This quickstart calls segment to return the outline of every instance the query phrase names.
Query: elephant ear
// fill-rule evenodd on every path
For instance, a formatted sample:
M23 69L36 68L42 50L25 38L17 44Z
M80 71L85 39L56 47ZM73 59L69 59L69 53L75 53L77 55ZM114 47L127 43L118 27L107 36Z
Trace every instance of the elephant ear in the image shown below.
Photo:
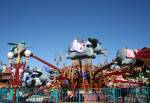
M0 68L3 64L3 63L0 59Z
M88 38L88 41L92 43L98 43L99 42L98 39L92 38Z
M88 40L91 44L90 45L92 44L92 47L95 48L98 46L96 45L101 45L101 43L98 39L92 38L88 38ZM88 46L88 45L87 44L87 46Z
M121 59L121 61L126 59L126 48L121 48L123 49L119 49L117 53L117 56L120 61Z
M8 43L8 45L12 45L13 46L18 44L15 43Z
M100 44L97 44L96 48L93 49L93 52L97 54L97 55L102 54L104 54L104 51L103 53L102 48Z

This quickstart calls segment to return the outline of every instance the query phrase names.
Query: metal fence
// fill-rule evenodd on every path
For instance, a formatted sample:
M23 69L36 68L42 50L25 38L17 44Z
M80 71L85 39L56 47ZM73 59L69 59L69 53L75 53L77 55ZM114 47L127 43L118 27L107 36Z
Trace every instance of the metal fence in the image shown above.
M13 100L14 94L14 89L12 88L1 88L0 91L0 103L66 103L70 102L79 103L150 103L150 88L109 88L95 89L91 89L88 91L86 91L83 89L70 90L66 89L46 89L40 90L40 88L18 88L17 90L16 97L16 101Z

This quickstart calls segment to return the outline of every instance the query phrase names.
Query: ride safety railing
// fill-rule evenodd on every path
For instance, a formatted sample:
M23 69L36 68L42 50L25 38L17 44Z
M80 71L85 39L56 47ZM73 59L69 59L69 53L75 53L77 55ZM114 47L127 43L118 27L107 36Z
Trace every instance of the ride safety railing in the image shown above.
M14 89L12 88L1 88L0 91L0 103L67 103L71 102L78 103L150 103L150 88L148 87L144 87L142 88L110 88L92 89L86 90L82 89L78 89L74 90L70 89L50 89L32 88L18 88L16 92L16 94L14 94ZM16 96L16 98L14 101L14 97Z

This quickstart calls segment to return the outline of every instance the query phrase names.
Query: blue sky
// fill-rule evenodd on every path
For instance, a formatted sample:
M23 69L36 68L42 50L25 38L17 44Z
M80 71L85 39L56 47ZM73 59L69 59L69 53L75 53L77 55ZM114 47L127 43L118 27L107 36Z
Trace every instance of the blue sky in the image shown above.
M7 63L6 55L9 50L8 42L17 42L21 40L26 41L28 45L33 52L33 53L46 60L54 64L53 58L56 53L64 53L67 49L74 37L82 38L86 40L89 37L94 37L98 39L102 42L102 47L107 49L109 53L109 60L115 57L116 53L119 48L126 47L133 48L133 49L137 48L141 48L145 46L150 46L150 0L0 0L0 59L5 63ZM95 64L103 61L104 57L100 56L95 60ZM31 59L31 64L38 65L42 65L42 64Z

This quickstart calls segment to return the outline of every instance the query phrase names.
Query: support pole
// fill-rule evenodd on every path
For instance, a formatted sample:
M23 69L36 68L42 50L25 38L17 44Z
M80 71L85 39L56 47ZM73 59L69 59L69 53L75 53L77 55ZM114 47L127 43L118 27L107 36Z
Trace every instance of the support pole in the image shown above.
M31 57L32 57L41 62L45 64L54 69L55 69L60 73L61 73L61 69L51 64L40 58L32 54Z

